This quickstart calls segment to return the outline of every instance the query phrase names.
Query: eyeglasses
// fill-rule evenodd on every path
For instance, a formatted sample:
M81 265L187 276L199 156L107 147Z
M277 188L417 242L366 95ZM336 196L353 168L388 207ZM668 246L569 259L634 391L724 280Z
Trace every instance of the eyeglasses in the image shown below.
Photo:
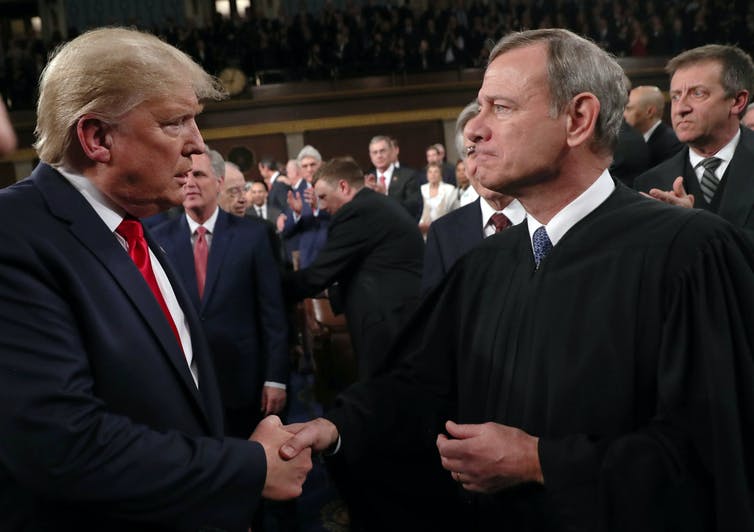
M235 187L231 188L225 190L226 193L230 196L236 198L243 196L244 192L244 187Z

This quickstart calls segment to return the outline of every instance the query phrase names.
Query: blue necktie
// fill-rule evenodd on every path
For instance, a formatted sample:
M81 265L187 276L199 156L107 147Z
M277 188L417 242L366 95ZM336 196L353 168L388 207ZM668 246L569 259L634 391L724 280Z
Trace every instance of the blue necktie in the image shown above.
M532 241L533 245L534 260L537 268L538 268L541 262L551 250L553 246L546 231L545 226L541 226L534 232Z

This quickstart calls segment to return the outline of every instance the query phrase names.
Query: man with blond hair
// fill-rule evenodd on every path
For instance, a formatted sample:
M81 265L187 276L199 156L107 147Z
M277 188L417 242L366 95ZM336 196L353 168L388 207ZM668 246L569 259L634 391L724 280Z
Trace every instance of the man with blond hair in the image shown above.
M41 161L30 177L0 192L0 360L0 468L0 497L4 502L0 523L1 530L157 531L211 529L246 530L254 507L262 496L277 499L297 496L311 463L306 454L301 462L281 461L277 449L288 436L275 416L263 420L248 439L223 438L223 408L203 327L176 272L139 220L181 203L193 164L192 157L206 150L195 120L204 100L224 97L218 83L182 52L148 34L117 27L88 31L60 48L44 70L40 83L36 148Z

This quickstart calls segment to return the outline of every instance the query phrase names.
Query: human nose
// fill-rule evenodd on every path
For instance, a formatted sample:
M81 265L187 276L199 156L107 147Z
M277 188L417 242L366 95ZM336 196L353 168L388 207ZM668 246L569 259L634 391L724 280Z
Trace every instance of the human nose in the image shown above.
M193 117L187 125L186 131L186 140L184 146L184 155L189 156L191 155L204 153L206 149L201 133L195 120Z
M473 145L475 145L481 141L490 139L490 129L485 125L482 113L480 112L468 121L464 129L465 138Z

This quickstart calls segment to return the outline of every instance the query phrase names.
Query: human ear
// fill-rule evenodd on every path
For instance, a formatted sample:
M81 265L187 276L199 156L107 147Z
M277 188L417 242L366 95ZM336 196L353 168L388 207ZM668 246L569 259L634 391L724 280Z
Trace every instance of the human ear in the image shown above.
M76 134L80 145L86 157L97 163L106 163L110 161L112 144L113 144L112 130L112 126L106 123L100 118L93 115L84 115L76 122Z
M566 112L566 131L568 146L575 147L590 141L593 137L600 109L600 104L598 99L591 93L580 93L572 98Z

